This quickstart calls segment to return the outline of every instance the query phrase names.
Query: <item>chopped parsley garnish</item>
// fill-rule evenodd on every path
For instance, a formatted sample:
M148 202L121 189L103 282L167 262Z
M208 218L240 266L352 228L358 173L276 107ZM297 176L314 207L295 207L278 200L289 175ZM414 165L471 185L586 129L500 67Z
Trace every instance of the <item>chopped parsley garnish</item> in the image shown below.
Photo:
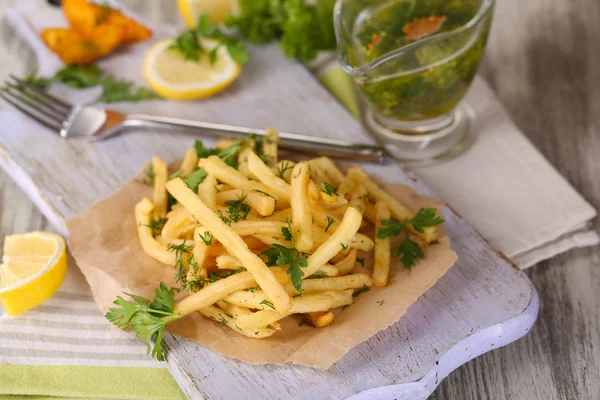
M152 356L156 356L159 361L165 360L161 347L162 340L165 328L169 323L177 319L182 318L180 314L174 312L174 300L173 289L168 289L165 283L161 282L159 287L156 291L155 298L152 302L140 296L126 293L133 301L128 301L119 296L113 303L119 307L112 308L106 313L105 317L116 326L124 330L132 328L136 332L136 336L146 344L148 353L152 349ZM154 341L154 346L151 348L151 341Z
M146 176L142 183L148 186L153 186L154 182L155 175L154 171L153 166L154 165L150 164L147 169L146 172Z
M352 294L352 297L356 298L357 297L363 293L371 291L370 290L370 288L368 286L364 285L363 286L359 291Z
M284 180L285 180L284 176L285 172L291 169L293 169L294 165L291 161L287 160L283 162L277 168L277 170L276 175L280 178Z
M243 196L236 200L229 200L224 203L228 208L227 212L230 216L225 216L219 209L219 215L224 222L228 225L231 225L232 222L237 222L241 220L246 220L251 208L249 204L245 202L247 196Z
M275 199L274 196L273 196L270 194L261 190L253 190L256 192L268 197ZM275 200L275 204L277 204L277 200Z
M271 248L265 250L260 254L266 257L266 262L268 266L288 266L286 272L290 277L292 284L299 294L302 290L302 279L304 275L302 268L306 268L308 264L306 255L301 254L294 248L288 248L274 243Z
M162 217L161 217L157 219L152 219L146 226L152 230L152 232L153 236L154 236L163 229L164 226L167 220L166 218Z
M228 320L221 314L219 314L220 319L219 324L219 326L223 326L227 324Z
M327 216L327 226L326 226L324 231L327 232L332 225L332 224L336 222L337 221L333 218L329 216Z
M348 245L344 244L345 243L340 243L342 250L342 251L346 251L348 249Z
M333 185L327 182L323 182L323 183L319 185L319 190L324 193L330 196L336 196L338 195L337 190Z
M260 304L263 304L272 308L273 309L275 309L274 305L273 304L273 303L268 300L264 299L266 300L261 301ZM264 310L264 307L263 308Z
M314 324L309 320L305 318L303 318L298 325L298 327L300 327L304 325L307 325L313 328L316 328Z
M436 216L436 208L430 208L426 209L422 208L411 218L405 220L401 223L390 219L381 221L382 227L380 227L377 233L377 237L382 239L392 236L399 236L403 231L405 234L405 239L397 248L395 252L395 256L400 257L401 261L405 267L410 270L418 260L424 258L424 252L418 243L411 240L409 234L409 230L408 226L411 225L416 232L423 233L423 228L436 226L445 222L445 220Z
M206 246L211 246L213 238L213 234L207 231L202 234L200 232L199 235L200 239L204 242Z
M253 293L257 290L256 289L255 287L250 287L243 290L248 291Z
M176 261L174 266L177 270L177 282L185 283L186 272L186 268L184 262L184 254L190 254L191 250L193 249L193 245L187 245L185 240L179 245L170 244L167 246L167 250L175 252Z
M382 306L384 304L384 300L379 301L375 302L379 304L379 306Z
M286 221L287 227L282 227L281 230L283 236L286 241L290 241L292 244L292 246L295 246L294 238L292 234L292 230L291 223L289 215L286 219Z
M329 276L324 272L322 271L317 271L317 272L311 275L311 277L318 278L324 278Z

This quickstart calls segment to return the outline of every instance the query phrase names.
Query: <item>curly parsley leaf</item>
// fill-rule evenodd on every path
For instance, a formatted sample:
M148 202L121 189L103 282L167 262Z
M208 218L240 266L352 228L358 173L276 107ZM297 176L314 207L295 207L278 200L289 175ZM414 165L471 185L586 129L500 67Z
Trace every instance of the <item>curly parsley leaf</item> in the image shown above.
M292 244L292 246L295 246L294 238L292 234L292 230L291 223L289 215L286 219L286 221L287 227L282 227L281 229L282 235L286 241L290 241Z
M400 223L394 220L389 219L385 220L381 220L382 227L379 228L377 234L377 238L382 239L392 236L399 236L402 231L405 227L406 223Z
M147 350L160 361L166 360L161 348L163 334L167 325L174 320L181 318L180 314L174 312L174 300L173 289L168 289L165 283L161 282L159 288L156 289L155 299L151 302L143 297L130 294L126 294L134 301L128 301L119 295L113 303L119 307L109 309L105 316L108 320L116 326L124 330L129 329L134 329L137 337L147 345ZM151 347L151 340L154 340L155 344Z
M198 185L204 181L208 174L205 170L201 168L197 168L196 170L184 178L183 181L187 186L195 192L197 192L198 189Z

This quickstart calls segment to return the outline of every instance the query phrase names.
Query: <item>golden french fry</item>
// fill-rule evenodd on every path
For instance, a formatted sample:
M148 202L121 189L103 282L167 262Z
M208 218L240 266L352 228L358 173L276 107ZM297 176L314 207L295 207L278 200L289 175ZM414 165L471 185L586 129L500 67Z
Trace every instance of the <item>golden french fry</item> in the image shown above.
M351 239L349 247L350 248L368 252L372 250L375 244L373 240L364 234L358 233Z
M172 211L167 214L167 220L165 223L161 232L161 237L168 240L173 239L178 239L184 230L190 222L193 223L193 218L191 218L191 214L184 208L179 208L178 210Z
M264 135L262 139L262 152L263 158L269 167L273 167L277 164L278 156L279 134L277 131L271 128L267 128Z
M334 314L329 311L327 312L319 312L309 313L305 315L315 327L324 327L331 324L334 319Z
M154 217L165 217L167 213L168 200L167 191L165 187L166 181L167 183L168 173L167 165L163 160L158 157L153 157L151 163L154 175L153 194L153 202L155 206L154 213Z
M338 270L340 275L345 275L349 273L353 270L356 263L357 254L357 250L354 248L347 254L345 258L335 264L335 265Z
M278 311L287 311L290 307L290 300L289 296L275 277L273 273L257 255L251 252L243 240L210 209L198 197L179 177L167 182L167 189L171 195L183 205L199 222L203 226L222 244L229 254L239 259L247 270L254 276L258 284L268 297Z
M308 161L311 168L311 178L316 182L320 184L326 182L331 183L334 187L338 187L344 179L344 176L332 160L326 157L319 157Z
M225 302L221 300L216 303L218 307L225 311L235 319L240 318L238 317L253 314L248 308L241 307L231 304ZM270 325L273 329L277 330L281 330L281 325L277 322Z
M238 170L245 176L250 179L256 179L256 177L250 170L248 164L248 155L254 152L256 145L255 139L249 139L246 139L239 153L237 158L238 164Z
M217 186L217 182L216 178L212 175L208 174L204 180L204 181L199 184L197 192L200 198L211 210L215 211L217 208L217 195L218 191Z
M287 225L281 222L261 221L249 221L245 221L233 222L230 227L238 236L260 235L281 236L281 230Z
M349 204L364 214L364 212L368 203L368 192L365 185L358 183L355 187Z
M357 184L362 182L362 176L358 173L356 169L350 168L340 184L337 191L340 196L346 196L350 194L353 190Z
M267 309L245 316L238 318L237 323L241 329L249 330L268 325L280 320L291 314L298 313L306 313L324 311L351 304L353 300L353 290L347 290L343 291L330 291L318 293L308 294L292 299L290 311L282 312Z
M307 163L301 162L294 167L293 171L291 187L292 193L291 201L292 215L292 234L295 240L295 244L297 249L302 252L307 252L311 250L313 244L312 233L312 217L308 202L308 186L310 175Z
M273 304L269 302L266 296L263 292L259 290L251 291L242 290L231 293L227 296L223 298L223 301L235 305L252 309L263 310L265 309L274 310Z
M227 201L237 200L242 198L255 210L262 216L268 216L273 214L275 206L275 199L271 197L255 191L248 192L242 189L234 189L232 190L222 191L217 194L217 202L223 204Z
M378 238L376 233L375 234L374 267L373 272L373 281L376 286L386 286L389 274L390 260L391 255L390 250L390 237L384 238ZM390 219L390 212L388 204L383 201L378 201L375 206L376 220L377 218L376 228L375 232L377 232L382 226L381 221L384 220Z
M306 277L315 273L320 267L328 262L333 257L345 247L347 248L351 240L358 231L362 220L362 215L355 209L349 206L339 226L327 240L308 257L308 266L303 269Z
M242 263L236 258L232 256L225 254L217 257L216 260L217 267L220 269L235 270L239 269L243 267Z
M261 182L272 189L274 191L282 198L289 201L291 197L291 186L282 179L275 175L275 174L253 151L248 154L248 163L249 169L256 178Z
M154 208L153 203L147 198L145 198L135 205L135 215L138 234L141 246L144 252L151 257L163 263L170 265L175 265L175 254L167 250L167 248L159 243L154 239L152 230L149 226L151 219L151 214Z
M260 327L250 330L242 330L236 323L236 319L231 317L230 314L219 308L214 306L208 306L199 310L203 315L217 322L221 325L225 325L237 332L251 338L262 338L270 336L274 334L277 330L267 327Z
M250 180L239 171L227 164L217 156L210 156L210 157L199 160L199 166L220 181L225 183L235 188L243 189L248 192L255 191L259 191L267 194L279 202L284 201L279 194L272 189L262 183Z
M402 203L379 187L378 185L371 180L361 167L350 168L362 177L362 182L366 187L370 195L374 197L378 201L384 201L388 203L392 217L399 221L403 221L412 218L415 214L411 211ZM437 239L437 231L436 227L423 227L424 233L415 232L409 224L409 228L414 233L420 236L428 243Z
M180 177L185 177L194 171L197 167L198 161L198 157L195 149L192 148L188 149L187 148L184 158L180 167L181 173Z
M372 286L372 280L370 276L362 273L354 274L324 278L312 278L303 280L303 294L334 290L360 289L365 286L369 287ZM284 286L288 293L297 293L290 282L288 286L287 282Z

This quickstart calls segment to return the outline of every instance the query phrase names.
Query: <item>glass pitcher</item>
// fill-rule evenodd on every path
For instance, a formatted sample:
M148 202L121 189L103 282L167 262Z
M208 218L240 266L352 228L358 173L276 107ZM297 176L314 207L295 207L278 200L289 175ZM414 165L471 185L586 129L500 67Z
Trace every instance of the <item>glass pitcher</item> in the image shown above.
M343 68L353 79L360 93L362 118L365 125L383 144L394 157L407 163L426 163L455 156L466 149L474 138L472 113L467 105L461 102L470 86L482 58L490 29L494 0L336 0L334 19L340 62Z

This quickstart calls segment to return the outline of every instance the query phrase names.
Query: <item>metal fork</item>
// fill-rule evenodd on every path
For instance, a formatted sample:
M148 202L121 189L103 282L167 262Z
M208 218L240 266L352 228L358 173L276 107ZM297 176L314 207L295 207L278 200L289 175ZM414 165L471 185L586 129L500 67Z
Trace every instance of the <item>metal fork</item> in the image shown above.
M165 117L137 114L126 115L113 110L84 105L73 105L65 100L50 94L27 82L10 74L13 81L5 82L6 86L0 89L0 96L13 106L39 123L57 132L65 139L76 138L84 138L90 140L99 140L137 128L158 129L193 133L213 137L227 136L232 137L242 137L250 134L265 135L265 130ZM290 150L358 161L382 162L384 153L381 147L344 141L297 134L280 132L280 147Z

